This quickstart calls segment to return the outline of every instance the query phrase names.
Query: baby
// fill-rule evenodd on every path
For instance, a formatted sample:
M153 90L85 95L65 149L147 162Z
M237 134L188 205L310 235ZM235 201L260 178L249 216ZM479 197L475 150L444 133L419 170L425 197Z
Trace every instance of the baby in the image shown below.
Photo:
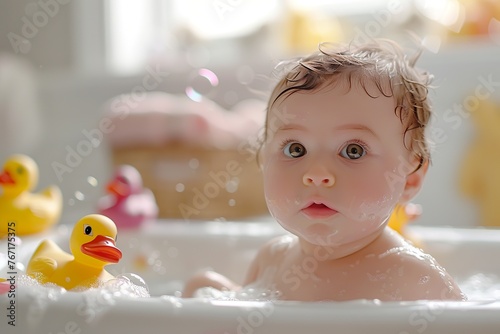
M384 39L367 45L341 48L322 45L319 51L295 63L277 84L269 99L265 135L260 152L266 200L271 214L291 234L271 240L260 249L250 268L242 286L277 291L282 300L307 301L341 301L359 299L376 299L385 301L434 300L465 300L465 296L449 274L431 257L412 245L386 225L395 205L409 202L420 190L429 164L430 152L424 133L431 115L427 94L431 76L416 69L413 60L408 59L396 43ZM190 298L199 287L236 290L242 287L215 272L204 272L187 281L183 295Z

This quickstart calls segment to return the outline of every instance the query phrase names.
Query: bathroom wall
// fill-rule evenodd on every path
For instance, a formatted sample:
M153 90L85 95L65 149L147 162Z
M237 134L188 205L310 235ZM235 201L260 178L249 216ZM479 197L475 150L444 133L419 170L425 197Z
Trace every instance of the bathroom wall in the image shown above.
M38 161L41 172L39 188L52 184L60 185L65 197L64 221L71 223L75 217L93 210L95 198L102 193L102 184L110 174L109 147L104 143L94 148L63 175L58 175L54 168L54 163L66 164L69 154L90 136L96 135L97 125L103 114L102 105L109 99L119 94L131 92L135 86L140 85L145 74L141 73L134 76L118 77L107 73L104 56L105 50L102 29L102 11L92 11L100 6L100 1L47 1L42 4L57 3L57 10L52 6L53 16L29 38L30 48L16 51L8 37L10 33L23 34L23 24L41 10L40 4L27 0L17 1L1 1L0 7L0 53L7 52L26 60L31 64L37 90L33 97L37 101L41 137L23 150ZM457 171L466 148L473 134L468 113L457 114L456 104L467 103L469 95L473 97L479 85L500 101L500 43L484 38L443 45L437 50L425 50L419 62L420 66L435 74L435 88L430 92L435 111L433 139L436 143L431 166L423 189L414 201L423 205L423 215L418 223L429 225L471 226L477 223L477 213L474 205L457 191ZM232 91L240 99L256 96L248 85L242 85L235 74L236 70L245 66L252 68L254 74L269 75L277 61L275 54L267 41L262 49L245 48L238 63L229 63L227 67L223 62L212 59L207 65L221 79L213 98L222 105L230 107L225 92ZM168 71L157 89L170 93L183 94L190 73L187 67L186 70ZM13 151L15 137L4 139L0 147L0 161ZM97 188L88 182L89 175L100 182ZM259 41L254 38L244 41L250 46ZM17 135L23 136L26 128L20 127ZM214 52L225 45L222 41L219 46L214 46ZM459 116L450 120L450 115Z

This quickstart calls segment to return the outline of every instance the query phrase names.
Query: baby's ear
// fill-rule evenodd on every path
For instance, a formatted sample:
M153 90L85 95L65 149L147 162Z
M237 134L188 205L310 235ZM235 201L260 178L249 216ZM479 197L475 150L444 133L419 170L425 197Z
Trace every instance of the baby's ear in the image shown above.
M419 168L415 171L408 175L407 174L404 190L400 198L400 202L404 203L408 202L416 196L420 190L423 184L429 165L429 161L425 160Z

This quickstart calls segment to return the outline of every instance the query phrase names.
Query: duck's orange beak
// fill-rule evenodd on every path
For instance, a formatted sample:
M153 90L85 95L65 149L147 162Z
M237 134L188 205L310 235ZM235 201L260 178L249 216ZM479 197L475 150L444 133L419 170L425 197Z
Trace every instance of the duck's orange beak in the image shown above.
M115 241L110 237L99 235L91 241L82 245L81 248L82 253L103 261L110 263L118 263L122 256L122 252L115 246Z
M108 183L107 187L107 191L120 197L126 197L129 192L128 186L124 184L124 183L117 180L115 180Z
M0 184L15 184L15 182L12 178L10 174L7 171L3 171L2 175L1 173L0 176Z

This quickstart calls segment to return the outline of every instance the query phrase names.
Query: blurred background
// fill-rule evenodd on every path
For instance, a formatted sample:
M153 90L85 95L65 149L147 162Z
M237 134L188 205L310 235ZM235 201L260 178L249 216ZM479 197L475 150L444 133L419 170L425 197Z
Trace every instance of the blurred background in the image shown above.
M500 217L496 220L496 199L500 197L500 73L500 4L493 0L379 0L375 1L345 0L135 0L19 0L0 2L0 162L13 153L29 154L38 162L41 174L37 190L56 183L64 195L63 220L71 223L82 214L92 212L116 164L131 163L140 170L147 186L154 191L163 218L235 220L266 216L259 175L251 156L262 127L264 103L272 83L275 68L282 60L315 51L319 42L362 42L371 38L393 38L412 50L424 49L418 65L435 75L434 88L430 94L435 113L429 135L434 144L432 164L423 189L414 202L422 205L423 213L417 223L428 225L471 226L500 224Z

